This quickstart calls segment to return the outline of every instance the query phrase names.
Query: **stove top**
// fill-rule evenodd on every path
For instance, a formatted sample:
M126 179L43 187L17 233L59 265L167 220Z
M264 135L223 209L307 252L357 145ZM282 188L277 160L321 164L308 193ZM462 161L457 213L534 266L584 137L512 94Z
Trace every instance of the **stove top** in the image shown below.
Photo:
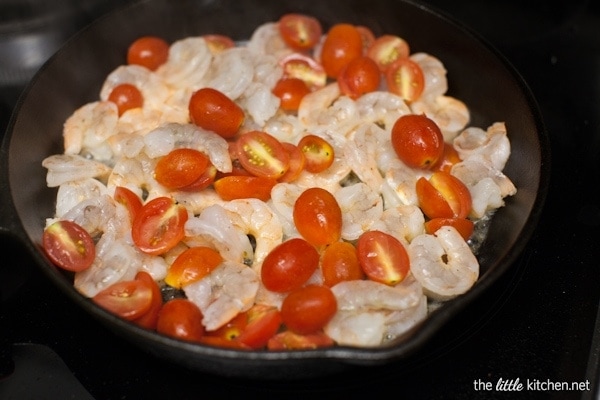
M387 389L412 399L600 399L600 280L598 234L600 226L600 202L597 189L600 166L600 5L594 1L576 0L555 2L504 0L428 0L429 4L474 30L499 49L524 77L540 106L552 146L552 172L550 190L538 228L514 266L477 303L470 306L435 335L429 345L406 360L384 366L360 367L335 375L310 380L261 382L202 374L165 363L135 347L102 326L74 304L45 278L19 243L6 236L0 236L7 259L0 268L0 399L87 399L192 398L212 396L283 396L287 398L369 396ZM22 87L0 87L0 125L3 133L15 100ZM108 6L85 15L89 19L107 10ZM564 385L576 385L569 390Z

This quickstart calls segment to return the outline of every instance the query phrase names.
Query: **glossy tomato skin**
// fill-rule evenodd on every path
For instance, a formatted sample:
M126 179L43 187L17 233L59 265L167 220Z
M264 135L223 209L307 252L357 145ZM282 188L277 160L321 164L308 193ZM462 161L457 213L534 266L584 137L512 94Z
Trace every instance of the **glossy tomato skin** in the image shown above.
M403 163L412 168L428 169L434 166L438 161L442 157L445 145L443 136L439 127L435 122L424 115L409 114L400 117L395 123L392 128L391 138L393 147L395 152Z
M235 340L240 343L253 349L260 349L265 347L270 339L279 331L282 323L281 313L277 307L261 304L256 304L243 314L247 317L246 324L239 335Z
M163 305L158 315L157 328L157 332L171 337L187 341L196 342L201 342L205 332L202 322L203 316L201 310L194 303L186 299L178 298L169 301Z
M135 244L140 250L148 254L155 255L159 255L163 254L174 247L185 237L184 226L188 218L188 213L185 207L175 202L172 198L166 197L159 197L150 201L143 206L134 220L132 226L132 237Z
M303 350L314 349L333 346L336 343L328 336L322 332L317 332L312 334L302 335L287 330L277 334L269 340L267 346L269 350Z
M320 56L321 62L326 73L331 78L336 79L344 66L354 59L362 55L363 51L363 43L361 34L357 28L353 25L345 23L334 24L329 31L328 31L321 50Z
M265 258L261 270L261 278L264 285L268 290L279 293L288 292L298 288L305 284L319 266L319 255L315 247L302 238L292 238L276 246Z
M167 61L169 52L169 45L163 38L152 36L145 36L137 39L129 46L127 54L127 60L128 64L140 65L154 71Z
M215 192L224 200L229 201L237 199L252 198L256 198L265 201L270 200L272 188L277 184L277 181L271 178L260 177L256 176L240 176L232 175L218 179L214 184Z
M462 161L457 151L454 146L450 143L445 143L443 147L444 147L441 157L438 160L431 168L431 170L436 171L442 171L450 173L452 166Z
M360 56L350 61L340 72L338 79L338 83L341 93L353 99L356 99L365 94L376 90L380 87L381 73L375 61L368 57L364 56Z
M157 182L169 189L175 190L183 188L191 185L199 179L206 171L210 164L208 157L203 153L197 150L190 148L178 148L171 151L167 154L159 159L155 167L154 175Z
M287 142L282 142L284 150L288 153L289 159L289 165L288 169L285 174L278 179L279 182L292 182L297 179L305 168L306 162L306 158L304 152L301 151L299 147L291 143Z
M134 192L127 188L122 186L117 186L114 191L113 198L119 203L123 205L127 208L130 218L132 223L139 211L142 207L142 201Z
M409 272L410 263L407 251L399 240L389 234L379 231L367 231L360 236L357 243L357 247L358 255L362 269L371 280L392 286L402 281Z
M436 171L431 176L428 181L439 194L443 200L447 203L450 210L438 213L430 209L430 203L439 199L437 195L430 198L431 194L426 194L423 189L428 188L422 181L419 183L422 178L417 181L417 196L419 200L419 204L424 212L429 218L443 217L450 218L448 217L466 218L470 213L472 206L472 199L469 190L463 182L455 176L443 171ZM442 207L437 204L437 208Z
M144 99L140 90L134 85L128 83L124 83L114 87L109 95L108 100L116 104L117 106L119 116L131 109L143 107Z
M239 136L237 140L237 149L239 160L243 167L252 174L257 176L274 179L279 179L286 173L289 167L289 155L279 140L266 132L260 131L250 131Z
M337 301L333 293L329 287L317 285L308 285L295 290L288 294L282 303L281 310L282 319L285 326L290 330L299 334L309 334L314 333L322 329L331 319L337 311Z
M60 220L48 226L44 231L42 237L42 246L46 254L55 265L65 270L75 272L82 271L90 267L95 258L96 252L94 241L88 232L82 227L74 222L67 220Z
M385 74L385 79L389 91L398 95L408 102L412 102L419 99L425 87L425 78L421 67L415 62L409 58L399 58L387 67Z
M151 309L153 294L153 288L145 280L130 280L117 282L104 289L92 297L93 302L121 318L132 321L142 316Z
M314 187L306 190L299 196L294 205L293 212L293 219L298 231L307 242L317 247L325 246L338 241L341 237L342 219L342 215L341 210L337 201L333 195L325 189Z
M399 36L386 34L375 39L367 51L367 55L375 61L381 71L385 73L389 67L391 65L397 60L403 58L408 58L410 54L410 49L408 43Z
M311 92L311 91L307 84L301 78L283 78L278 81L273 89L273 93L280 99L280 108L286 111L297 111L301 101L304 96Z
M365 275L360 265L358 258L357 251L354 245L350 243L341 241L332 243L323 250L321 258L321 268L323 276L323 281L324 285L331 287L338 283L343 281L364 279Z
M419 206L425 215L430 219L439 218L450 218L454 217L454 213L447 201L441 193L424 177L422 177L417 180L416 186L416 190Z
M291 48L298 51L307 51L313 48L320 40L322 33L322 28L319 20L311 16L295 13L290 13L282 16L278 23L279 32L285 43Z
M323 138L319 136L311 134L307 134L300 139L297 146L301 150L305 157L305 168L308 172L315 173L319 173L324 171L332 165L335 159L335 154L333 146Z
M204 129L215 132L225 138L231 138L236 135L245 118L245 114L241 107L223 93L215 89L206 87L195 91L192 95L189 102L189 112L191 121L195 124Z
M135 319L132 321L137 325L152 330L156 329L158 319L158 315L163 303L162 294L158 284L148 272L144 271L139 271L134 278L137 280L141 280L147 284L152 290L152 297L150 307L146 313Z
M463 238L466 242L470 238L473 232L474 228L474 224L471 220L464 218L435 218L425 222L425 229L426 233L431 234L435 234L438 230L444 226L451 226L455 228Z
M224 261L220 253L213 249L205 246L197 246L188 248L178 255L169 268L165 280L168 285L178 289L189 284L197 281L209 274L219 265Z

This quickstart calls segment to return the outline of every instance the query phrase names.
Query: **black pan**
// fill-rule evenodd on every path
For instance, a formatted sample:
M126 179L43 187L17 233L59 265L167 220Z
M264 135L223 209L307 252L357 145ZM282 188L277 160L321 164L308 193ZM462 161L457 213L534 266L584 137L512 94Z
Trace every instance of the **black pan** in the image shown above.
M468 304L476 300L511 267L532 234L540 215L549 181L549 144L537 106L527 86L504 58L475 34L437 12L417 3L402 1L323 0L303 3L297 0L259 1L221 0L150 0L121 9L97 21L74 37L42 67L27 88L19 101L3 140L0 169L1 217L0 230L13 236L24 244L51 282L99 321L132 343L164 360L177 363L192 369L234 376L280 378L314 376L342 370L355 365L375 365L401 360L425 346L434 334ZM224 33L238 40L245 40L260 23L277 20L282 14L293 11L311 14L319 18L325 29L337 22L347 22L369 26L375 34L394 33L403 37L410 43L412 51L425 51L438 57L448 70L449 94L464 100L472 111L472 125L486 127L497 120L506 122L513 151L505 170L519 190L494 217L487 239L478 255L481 267L480 279L468 293L447 303L406 335L380 348L364 349L341 347L295 352L238 351L186 343L165 337L130 324L104 311L76 292L67 276L52 265L40 250L39 244L45 219L53 214L56 190L47 188L41 161L49 155L62 152L62 123L77 107L98 98L101 85L109 72L123 63L127 46L137 37L148 34L161 36L170 41L206 33Z

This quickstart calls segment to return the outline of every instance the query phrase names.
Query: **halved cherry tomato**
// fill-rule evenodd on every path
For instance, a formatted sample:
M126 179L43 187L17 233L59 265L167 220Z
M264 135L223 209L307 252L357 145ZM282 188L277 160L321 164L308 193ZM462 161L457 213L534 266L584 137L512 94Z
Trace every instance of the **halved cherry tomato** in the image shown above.
M353 99L356 99L364 94L377 90L380 84L381 74L377 64L371 58L364 56L360 56L350 61L340 72L338 79L338 83L341 93Z
M194 92L191 97L189 103L189 112L191 121L202 128L216 133L225 138L230 138L236 135L245 118L244 111L232 100L224 94L216 89L205 87Z
M108 100L116 104L117 106L119 116L131 109L143 107L144 100L143 96L137 87L128 83L124 83L114 87L109 95Z
M211 53L211 54L215 55L225 50L230 48L235 47L235 42L229 37L225 35L217 34L206 34L202 36L205 40Z
M204 189L213 184L217 176L218 172L217 168L212 164L210 162L204 173L202 173L198 179L190 184L186 186L179 188L179 190L189 192L195 192L200 191Z
M399 36L387 34L376 38L368 50L367 55L375 61L382 72L386 72L390 65L392 65L397 60L403 58L408 58L410 54L410 49L408 43Z
M153 290L151 286L144 280L134 280L122 281L113 284L102 290L92 297L93 302L121 318L132 321L142 316L149 311L152 304Z
M214 182L214 188L216 192L222 199L227 201L245 198L257 198L261 200L266 201L271 198L271 190L278 183L274 179L256 176L239 176L231 175L219 179Z
M203 153L197 150L189 148L176 148L164 156L159 159L155 167L154 176L157 182L169 189L179 189L191 185L199 179L206 171L210 163L208 157Z
M331 244L324 249L321 258L321 268L323 276L323 281L324 285L331 287L338 283L343 281L364 279L365 275L360 266L356 249L354 245L347 242L339 241Z
M450 218L454 217L454 212L441 192L436 189L425 177L420 177L416 183L416 192L419 202L419 206L425 215L429 218Z
M306 51L312 49L320 40L322 33L322 28L319 20L311 16L301 14L291 13L282 16L278 22L278 26L280 34L285 43L292 49L300 51Z
M435 171L428 180L422 177L417 180L416 192L419 201L419 205L425 215L430 219L437 218L465 218L469 215L472 205L472 199L469 190L460 179L446 172L440 171Z
M293 210L293 219L298 231L307 242L317 247L325 246L338 241L341 237L342 217L342 213L338 203L334 196L326 190L318 187L313 187L302 192L295 202Z
M253 349L258 349L262 348L266 345L270 338L276 334L280 328L282 321L280 312L277 307L261 304L255 304L245 313L247 316L247 324L236 340Z
M150 307L148 311L132 321L137 325L152 330L156 329L158 318L158 314L163 304L162 294L158 284L148 272L144 271L139 271L136 275L134 279L144 281L152 290L152 298Z
M273 93L280 99L280 108L286 111L297 111L301 101L304 96L311 92L310 89L304 81L298 78L283 78L278 81L273 89Z
M291 143L287 142L282 142L283 147L287 152L289 156L289 167L285 174L280 178L279 177L279 182L292 182L297 179L305 167L305 156L303 152L295 145Z
M82 271L90 267L94 260L96 253L94 241L88 232L82 227L76 223L68 220L60 220L48 226L44 231L42 237L42 246L45 252L53 263L60 268L70 271Z
M420 66L409 58L400 58L387 67L386 73L386 81L389 91L398 95L408 102L416 101L421 95L424 89L425 84L425 80L423 72Z
M178 255L169 268L164 282L175 288L181 288L181 287L201 279L214 270L218 265L222 263L223 259L219 252L211 248L204 246L199 246L195 247L190 247Z
M270 350L301 350L314 349L333 346L336 343L328 336L322 332L318 332L306 335L302 335L289 331L284 331L277 334L270 339L267 344L267 348Z
M304 153L305 159L305 169L310 172L315 173L323 172L333 164L335 156L333 146L324 139L318 136L312 134L308 134L301 138L298 144L298 148Z
M217 329L213 331L209 331L205 332L206 337L220 338L229 341L233 341L237 339L246 328L248 323L248 314L249 313L245 312L240 313L231 320L224 325Z
M139 249L144 252L153 255L159 255L163 254L177 245L184 236L184 225L188 218L188 213L185 207L175 202L172 198L166 197L159 197L150 201L143 206L134 220L132 226L132 237L134 242Z
M442 156L445 144L441 130L435 122L423 114L419 115L415 114L408 114L400 117L394 124L392 128L391 139L393 147L400 160L408 166L412 168L428 169L435 165Z
M309 279L318 267L319 261L319 255L316 249L309 243L305 240L300 238L292 238L276 246L265 258L261 270L261 276L264 286L271 291L282 293L291 291L300 287Z
M360 236L357 243L357 248L360 264L363 270L371 280L393 286L403 280L409 272L410 263L407 251L399 240L389 234L379 231L367 231Z
M471 220L464 218L435 218L425 222L425 231L429 234L433 234L443 226L451 226L455 228L461 235L466 241L470 238L473 232L474 228L474 224Z
M239 161L246 170L257 176L274 179L279 179L285 174L289 167L289 155L279 140L267 133L262 131L251 131L241 135L238 139L238 147Z
M434 171L440 171L451 172L452 166L461 161L458 153L454 147L451 143L445 143L443 147L443 151L441 156L438 160L430 169Z
M219 336L214 336L206 334L197 341L200 343L216 347L227 348L239 350L251 350L252 348L236 340L229 340L223 337Z
M317 62L312 58L306 55L298 53L293 53L284 57L279 62L283 69L284 74L283 75L284 78L296 78L300 79L306 83L308 87L312 90L319 88L324 87L327 81L327 75L321 64Z
M127 208L132 223L135 217L139 211L142 207L142 201L134 192L127 188L122 186L116 186L113 197L119 203L123 205Z
M363 51L363 55L367 55L368 50L376 40L375 36L372 30L366 26L362 25L358 25L360 26L356 26L356 28L359 32L361 34Z
M203 315L199 307L188 299L176 298L165 303L162 307L158 315L157 332L168 336L187 341L200 342L204 335L204 327L202 324Z
M337 78L341 70L347 63L363 54L363 43L361 34L357 28L353 25L345 23L340 23L332 26L328 32L323 43L320 55L321 63L325 71L330 78Z
M128 64L141 65L153 71L166 62L168 58L169 50L169 44L162 38L151 36L144 36L136 40L129 46L127 54L127 60Z
M288 294L282 302L281 311L282 320L285 326L290 330L296 333L303 334L309 334L314 333L322 329L331 319L337 311L337 301L335 296L329 287L318 285L308 285L295 290Z

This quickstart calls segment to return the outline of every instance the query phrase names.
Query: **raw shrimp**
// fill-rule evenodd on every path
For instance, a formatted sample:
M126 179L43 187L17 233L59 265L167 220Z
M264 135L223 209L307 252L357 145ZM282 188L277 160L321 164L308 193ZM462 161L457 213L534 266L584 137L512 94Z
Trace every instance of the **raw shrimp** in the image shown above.
M108 192L106 186L95 178L87 178L77 181L69 181L59 186L57 193L55 217L60 218L66 213L82 201L89 198L98 197Z
M239 100L239 105L245 109L248 114L257 125L261 127L265 124L266 121L275 115L279 108L280 103L280 99L272 93L272 88L262 83L256 82L252 82L244 92L243 96Z
M430 173L423 170L417 170L407 166L398 160L393 166L386 170L385 175L385 180L382 191L386 203L386 207L400 205L418 205L418 198L416 192L416 181L422 176L428 176Z
M251 51L258 54L267 55L271 55L278 59L283 57L292 53L292 50L286 45L281 36L279 31L278 24L274 22L268 22L261 25L255 29L248 42L246 47Z
M110 137L118 132L117 127L119 117L117 107L115 103L107 101L97 101L87 104L76 110L65 122L63 128L64 153L68 155L76 155L83 152L88 153L93 157L100 160L108 160L112 157L112 153L106 141Z
M193 191L176 191L170 193L171 197L178 203L183 204L192 215L199 215L207 208L214 205L223 205L225 202L216 192L213 187L208 187L199 192Z
M296 201L304 189L295 184L285 183L278 183L273 188L271 192L271 198L268 203L271 208L278 217L282 225L283 234L285 238L299 237L300 235L293 221L293 209Z
M421 68L423 72L425 81L424 89L419 100L427 102L445 94L448 89L447 72L442 62L437 58L429 54L422 52L411 54L410 59L418 64Z
M223 93L231 99L234 100L241 96L253 80L254 74L254 68L253 55L247 48L239 47L234 47L225 50L215 56L207 75L207 81L206 86L217 90Z
M96 178L101 180L105 180L111 172L111 168L100 162L82 157L78 155L56 154L45 158L42 162L42 166L47 169L46 182L48 187L56 187L68 182L78 181L89 178Z
M472 287L478 278L479 272L479 263L466 242L454 227L444 226L432 235L428 234L420 235L413 239L407 249L409 256L412 273L421 284L426 295L431 298L439 300L447 300L464 293Z
M435 122L440 129L446 142L450 142L468 125L470 118L470 113L467 107L462 101L450 96L439 96L428 101L416 101L411 104L411 110L413 114L424 114Z
M358 183L340 188L334 195L339 205L342 212L342 226L341 237L346 240L350 241L357 240L361 234L371 229L374 224L380 220L383 214L383 201L379 193L373 191L365 184L360 182Z
M482 158L490 163L493 168L499 171L503 170L510 155L510 143L507 134L504 122L496 122L485 130L475 127L467 128L454 139L453 144L462 160L466 160L472 157Z
M406 245L412 241L416 237L425 233L424 225L425 221L424 214L418 206L414 205L402 205L388 208L384 211L379 222L375 225L375 229L388 233L396 238Z
M87 198L79 202L73 207L66 212L62 214L61 218L75 222L85 229L92 237L105 233L107 231L112 231L119 237L124 237L128 235L131 229L130 221L125 209L117 206L117 204L112 197L106 194Z
M375 123L383 127L389 132L398 118L404 115L412 113L410 109L402 97L387 91L375 91L363 95L356 100L356 104L361 121Z
M156 74L162 78L171 88L177 90L186 89L192 91L196 90L202 87L205 83L204 79L210 67L213 57L204 38L200 37L189 37L173 42L169 48L169 53L167 61L156 70Z
M263 125L262 130L272 135L282 142L297 143L305 131L304 127L300 124L299 120L295 115L278 112L273 117L266 121L264 127Z
M199 281L188 284L183 289L188 299L195 303L201 309L203 316L203 324L207 331L213 331L224 325L238 314L247 310L253 305L259 286L260 279L256 272L251 268L243 264L230 261L224 261L208 275Z
M303 125L309 127L320 125L320 122L327 110L340 95L341 94L338 83L333 82L304 96L301 101L297 112L298 118Z
M360 126L354 134L353 140L348 140L343 149L343 154L346 161L358 178L367 185L374 191L378 193L381 191L381 186L383 182L383 177L379 168L378 161L378 153L381 148L382 144L376 140L368 140L367 138L376 137L369 132L372 129L382 129L371 123L365 123Z
M151 159L142 152L136 158L127 158L123 157L118 160L114 166L107 180L107 187L113 191L118 186L122 186L131 190L139 197L147 200L166 195L168 194L167 190L154 179L153 173L157 160Z

